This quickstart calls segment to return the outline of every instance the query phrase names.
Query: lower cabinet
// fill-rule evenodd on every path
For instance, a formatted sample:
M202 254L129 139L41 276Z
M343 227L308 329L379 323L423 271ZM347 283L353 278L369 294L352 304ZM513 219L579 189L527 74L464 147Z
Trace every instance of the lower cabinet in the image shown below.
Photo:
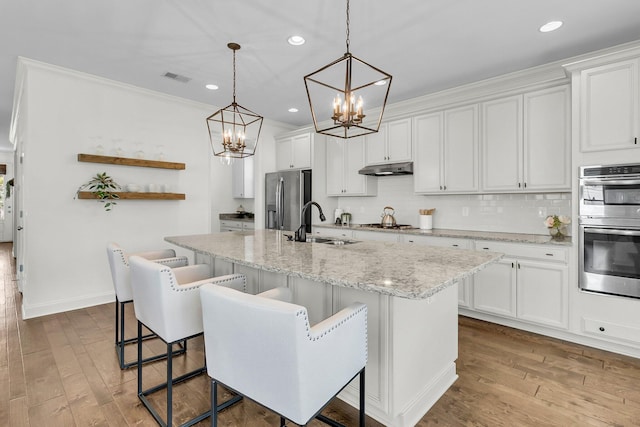
M475 274L473 284L473 308L477 310L505 316L516 317L516 272L515 268L516 260L508 259L502 259L502 260L487 267L483 270Z
M369 231L353 230L353 238L356 240L368 240L372 241L395 242L400 242L400 234L385 232Z
M464 249L472 249L473 244L472 240L461 238L440 237L413 235L406 234L401 236L402 242L430 246L446 247ZM472 284L473 278L469 277L458 283L458 305L461 307L471 307L472 301Z
M330 237L345 238L352 238L353 234L352 230L348 228L324 227L317 226L313 226L312 231L314 235L318 235Z
M558 328L568 328L568 267L566 262L567 254L566 249L541 246L513 244L494 242L476 242L476 250L486 250L505 253L506 257L476 274L473 280L473 309L475 310Z
M220 220L220 232L233 231L254 230L254 222L243 221L225 220Z

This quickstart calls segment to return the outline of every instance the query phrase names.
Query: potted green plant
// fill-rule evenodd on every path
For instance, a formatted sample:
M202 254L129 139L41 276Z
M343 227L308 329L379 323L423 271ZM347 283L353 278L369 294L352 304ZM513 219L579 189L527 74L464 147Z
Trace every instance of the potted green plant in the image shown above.
M98 173L89 181L78 188L76 195L83 190L88 190L94 193L99 202L104 203L104 207L105 211L110 211L117 203L113 200L120 199L116 191L121 190L121 186L114 181L115 180L104 172L102 173Z

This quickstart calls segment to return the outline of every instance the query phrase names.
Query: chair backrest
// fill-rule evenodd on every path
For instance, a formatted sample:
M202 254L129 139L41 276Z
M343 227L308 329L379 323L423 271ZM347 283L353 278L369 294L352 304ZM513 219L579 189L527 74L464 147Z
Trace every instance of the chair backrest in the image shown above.
M306 307L274 299L239 292L235 290L214 285L204 285L201 289L207 365L208 372L211 377L299 424L304 424L355 375L366 365L366 309L357 333L360 338L346 343L336 339L340 337L330 330L317 337L310 326ZM355 352L350 351L349 346L360 346Z
M117 298L121 302L127 302L132 300L133 296L130 281L130 273L129 269L128 258L121 247L115 243L111 242L107 244L107 254L114 288Z
M133 297L130 280L130 267L128 261L129 255L136 255L141 256L147 259L162 263L171 267L178 267L188 265L188 260L185 256L177 257L174 249L164 249L130 254L126 253L118 244L111 242L107 244L107 252L114 289L119 302L125 302L131 301Z
M135 314L137 319L168 343L202 333L202 317L199 290L197 286L182 285L178 282L174 270L168 266L151 261L141 257L132 255L129 259L131 270L131 280ZM188 269L199 266L182 267Z

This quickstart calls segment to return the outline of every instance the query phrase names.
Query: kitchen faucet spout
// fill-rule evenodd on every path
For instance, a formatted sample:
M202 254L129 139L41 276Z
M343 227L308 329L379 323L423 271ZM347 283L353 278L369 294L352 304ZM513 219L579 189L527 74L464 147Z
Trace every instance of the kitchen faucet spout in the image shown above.
M305 218L306 212L311 205L315 205L318 208L320 220L324 222L327 219L323 213L321 206L317 203L313 201L310 201L305 204L301 210L301 224L299 228L295 233L295 241L306 242L306 220Z

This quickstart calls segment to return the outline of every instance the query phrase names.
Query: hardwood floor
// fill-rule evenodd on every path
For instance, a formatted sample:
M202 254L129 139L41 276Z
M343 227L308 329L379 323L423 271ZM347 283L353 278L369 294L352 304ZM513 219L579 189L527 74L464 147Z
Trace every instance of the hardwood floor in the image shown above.
M417 426L627 426L640 425L640 360L467 318L460 317L458 380L420 422ZM10 244L0 244L0 344L0 426L156 426L155 422L139 402L136 395L136 370L119 370L113 341L114 307L109 304L23 321L20 316L21 295L17 290ZM175 391L175 421L183 420L207 408L209 392L208 377L202 376L177 387ZM245 401L219 414L220 426L278 426L278 417L255 404ZM203 343L199 340L190 343L188 354L175 359L174 366L177 373L192 369L203 362ZM349 425L355 425L357 411L336 399L325 412ZM145 386L162 381L165 366L163 361L145 365ZM145 353L162 352L163 345L156 341L145 342ZM135 320L130 309L128 315L128 333L134 336ZM381 426L369 418L367 426ZM131 358L135 351L132 347L127 353ZM210 425L207 419L198 425ZM313 426L325 425L314 420Z

